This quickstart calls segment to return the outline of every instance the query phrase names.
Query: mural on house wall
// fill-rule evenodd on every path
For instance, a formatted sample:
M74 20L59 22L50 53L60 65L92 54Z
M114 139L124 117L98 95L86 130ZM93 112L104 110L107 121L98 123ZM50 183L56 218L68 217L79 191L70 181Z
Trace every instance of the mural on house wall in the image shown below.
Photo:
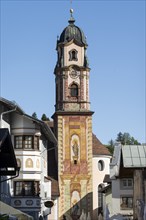
M33 166L33 162L31 158L29 158L27 159L25 164L26 168L32 168Z

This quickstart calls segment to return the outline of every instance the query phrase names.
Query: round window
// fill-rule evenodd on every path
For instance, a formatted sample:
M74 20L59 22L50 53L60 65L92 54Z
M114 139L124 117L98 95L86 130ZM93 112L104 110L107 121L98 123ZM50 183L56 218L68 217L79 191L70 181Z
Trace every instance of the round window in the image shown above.
M99 160L98 163L98 167L99 171L103 171L104 169L104 161L103 160Z

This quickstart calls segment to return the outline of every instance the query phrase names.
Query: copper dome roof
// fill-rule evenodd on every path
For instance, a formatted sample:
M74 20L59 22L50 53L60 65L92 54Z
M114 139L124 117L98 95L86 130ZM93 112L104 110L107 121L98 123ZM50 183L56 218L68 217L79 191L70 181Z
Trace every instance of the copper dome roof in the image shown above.
M87 46L86 38L82 30L78 27L74 25L75 20L74 19L72 16L72 15L71 13L71 17L69 21L68 20L69 24L66 28L65 28L61 34L59 39L57 43L58 44L62 43L64 44L71 41L72 39L76 41L75 42L79 43L80 45Z

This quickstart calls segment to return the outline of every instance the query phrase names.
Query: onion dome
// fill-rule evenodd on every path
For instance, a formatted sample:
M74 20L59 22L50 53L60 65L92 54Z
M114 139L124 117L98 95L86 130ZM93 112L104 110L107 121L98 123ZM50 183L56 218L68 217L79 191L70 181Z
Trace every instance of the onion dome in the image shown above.
M65 43L72 41L70 40L75 40L75 42L83 46L87 46L86 38L82 30L78 27L74 25L75 21L75 20L72 15L73 11L73 9L70 9L71 16L68 22L69 22L69 25L65 28L61 34L59 40L58 38L57 44L67 44Z

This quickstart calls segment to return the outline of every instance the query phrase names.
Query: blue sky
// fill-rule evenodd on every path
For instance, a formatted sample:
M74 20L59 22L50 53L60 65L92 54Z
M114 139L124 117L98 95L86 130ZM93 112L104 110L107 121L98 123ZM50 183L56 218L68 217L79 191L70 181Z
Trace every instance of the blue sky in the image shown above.
M34 111L40 119L44 112L50 119L55 110L54 106L55 102L55 78L53 73L57 58L56 45L57 35L60 35L64 28L68 25L69 13L70 8L74 9L75 24L81 28L87 37L88 47L87 53L91 70L90 75L90 92L91 110L95 112L93 116L93 131L103 144L107 144L110 139L115 139L118 132L128 132L142 143L146 143L145 90L145 36L145 1L141 0L133 1L120 1L76 0L72 0L72 6L69 0L63 1L46 1L25 1L1 0L1 66L0 89L0 96L12 101L15 100L27 114L31 115Z

